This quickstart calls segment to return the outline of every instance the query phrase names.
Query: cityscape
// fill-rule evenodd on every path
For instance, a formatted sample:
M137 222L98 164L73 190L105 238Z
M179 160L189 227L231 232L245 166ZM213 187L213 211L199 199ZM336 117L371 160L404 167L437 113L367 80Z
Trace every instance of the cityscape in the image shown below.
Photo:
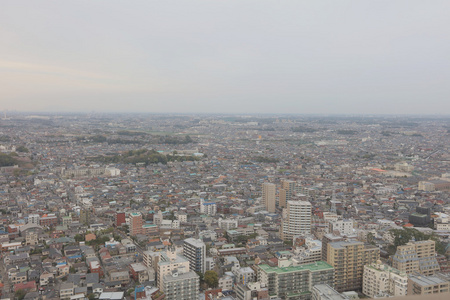
M214 0L128 1L106 0L2 0L0 10L0 300L348 300L388 298L394 300L450 300L450 1L396 0Z
M0 198L1 290L3 299L219 299L227 300L282 299L328 300L391 297L448 293L450 286L450 197L450 123L448 117L360 116L106 114L56 114L5 112L0 122Z

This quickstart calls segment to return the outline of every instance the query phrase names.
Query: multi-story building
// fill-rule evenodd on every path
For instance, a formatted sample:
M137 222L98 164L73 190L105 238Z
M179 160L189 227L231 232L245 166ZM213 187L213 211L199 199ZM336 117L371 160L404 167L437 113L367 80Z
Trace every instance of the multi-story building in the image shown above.
M203 198L201 198L200 201L200 213L212 216L215 216L217 212L217 206L216 202L212 202L212 201L205 202Z
M279 193L279 207L284 208L286 207L287 203L287 201L290 201L295 191L295 187L296 183L295 181L286 180L282 180L281 183L281 187Z
M281 238L287 240L292 240L294 236L301 235L309 235L311 232L311 216L312 210L311 203L307 201L287 201L287 207L283 209L283 216L281 232Z
M181 269L175 270L165 275L163 281L163 289L165 296L165 300L177 300L181 299L186 300L198 300L199 282L199 276L195 272L191 271L187 271L182 268Z
M322 259L323 261L327 261L327 248L329 243L334 242L344 241L344 238L340 236L337 236L333 234L325 234L322 239Z
M142 233L142 229L143 221L142 216L140 212L131 212L129 218L129 230L131 235L134 236Z
M393 267L408 274L413 274L411 273L417 272L423 275L433 275L437 270L438 272L440 268L436 258L435 247L435 242L431 240L426 241L420 241L410 242L405 245L399 246L397 247L397 251L393 257L392 262Z
M190 270L203 273L206 271L206 266L205 262L206 258L206 246L204 242L199 239L189 238L184 240L183 251L183 256L189 260Z
M312 300L348 300L349 298L339 293L329 285L327 284L318 284L313 287L311 297Z
M271 213L275 212L276 196L276 185L272 183L263 183L262 186L262 201L265 206L267 211Z
M158 288L162 291L164 291L164 276L172 273L172 271L182 272L183 267L188 273L190 271L190 267L189 262L186 258L182 256L177 254L174 248L171 248L165 252L162 252L159 258L157 265L157 280Z
M116 212L115 219L115 225L118 227L123 226L121 225L126 223L126 221L125 212Z
M90 223L90 216L91 214L89 209L84 208L80 210L80 220L79 220L81 224L89 225Z
M380 251L378 247L365 245L361 242L355 241L343 241L341 242L336 242L328 243L327 248L327 262L335 268L335 276L334 287L338 292L349 291L354 291L361 290L362 286L363 272L364 265L374 263L378 261L380 257Z
M448 293L450 290L450 282L446 279L440 276L421 276L411 275L408 279L408 289L407 294L408 296L413 295L424 295L444 293Z
M280 260L278 267L270 267L269 265L263 264L258 266L258 278L262 285L268 288L268 292L271 298L277 297L283 299L310 299L312 288L318 284L327 284L331 286L333 285L334 277L334 268L326 262L321 261L310 264L298 266L292 266L290 261L284 260L286 261Z
M26 223L31 224L39 225L40 223L40 218L39 214L30 214L28 217L28 222Z
M143 256L143 263L147 268L151 268L155 270L156 273L158 268L158 263L162 252L144 251Z
M354 233L353 228L353 221L351 220L337 220L335 221L331 221L329 224L329 232L332 233L336 231L337 231L341 234L339 235L344 235L348 236L353 234Z
M386 297L390 297L407 296L408 278L406 273L385 265L378 261L379 262L364 266L363 280L362 293L371 298Z
M226 230L234 229L238 227L238 221L234 219L225 219L219 218L218 224L219 226L219 228Z

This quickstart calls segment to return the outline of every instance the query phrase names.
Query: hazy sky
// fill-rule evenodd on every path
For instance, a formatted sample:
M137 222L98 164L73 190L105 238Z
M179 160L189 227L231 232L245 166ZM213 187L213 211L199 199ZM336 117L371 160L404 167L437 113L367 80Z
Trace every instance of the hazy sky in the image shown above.
M311 1L218 0L148 1L74 1L29 1L3 0L0 4L0 110L43 111L183 112L246 113L323 113L450 114L450 1L397 0Z

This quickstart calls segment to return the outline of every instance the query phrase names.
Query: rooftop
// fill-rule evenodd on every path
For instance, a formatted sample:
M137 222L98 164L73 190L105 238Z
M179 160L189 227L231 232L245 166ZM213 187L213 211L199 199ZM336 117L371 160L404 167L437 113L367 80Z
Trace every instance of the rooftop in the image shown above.
M272 273L274 272L279 274L293 272L297 272L305 270L314 271L318 271L330 269L333 269L333 267L327 263L323 261L319 261L314 263L297 266L283 267L284 268L276 267L271 267L267 264L259 265L259 269L260 268L267 273Z

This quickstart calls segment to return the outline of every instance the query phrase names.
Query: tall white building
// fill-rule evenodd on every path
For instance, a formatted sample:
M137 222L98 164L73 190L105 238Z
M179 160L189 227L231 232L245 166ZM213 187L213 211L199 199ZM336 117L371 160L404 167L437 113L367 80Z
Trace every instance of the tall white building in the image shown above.
M206 273L206 245L199 239L189 238L184 240L183 251L183 255L189 262L190 270L197 272Z
M299 235L309 235L311 232L311 221L312 207L310 202L306 201L287 201L287 207L283 211L283 218L282 225L281 238L287 240L292 240L294 236Z
M276 185L272 183L263 183L262 188L262 200L265 206L267 211L271 213L275 212L275 208L276 200L275 196L276 192Z
M379 262L364 266L362 292L367 296L372 298L385 297L392 297L406 296L408 285L408 277L406 273L385 265L378 261Z

